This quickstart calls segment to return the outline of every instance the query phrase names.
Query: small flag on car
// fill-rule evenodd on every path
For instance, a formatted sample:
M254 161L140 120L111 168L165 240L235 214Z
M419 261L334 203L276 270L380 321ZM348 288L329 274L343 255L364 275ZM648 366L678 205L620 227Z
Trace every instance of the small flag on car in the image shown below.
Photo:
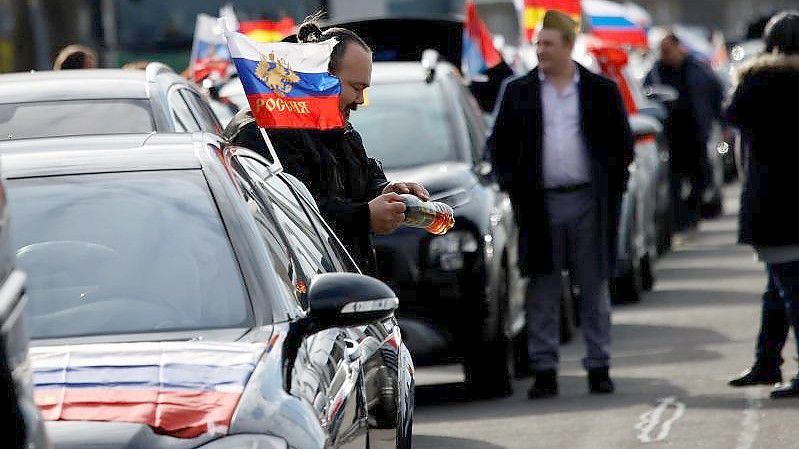
M189 68L192 80L199 82L210 76L217 76L221 79L226 78L227 73L231 60L222 29L218 24L218 18L202 13L197 16Z
M328 73L328 66L335 41L331 39L320 43L259 43L240 33L226 32L228 46L256 122L260 128L284 128L330 130L344 127L345 123L339 105L341 86L339 79Z
M464 22L463 43L463 59L464 73L471 79L476 78L480 75L485 74L486 70L496 66L502 61L501 56L498 51L494 46L492 37L490 32L478 14L475 4L472 0L467 0L465 7L466 11L466 17Z

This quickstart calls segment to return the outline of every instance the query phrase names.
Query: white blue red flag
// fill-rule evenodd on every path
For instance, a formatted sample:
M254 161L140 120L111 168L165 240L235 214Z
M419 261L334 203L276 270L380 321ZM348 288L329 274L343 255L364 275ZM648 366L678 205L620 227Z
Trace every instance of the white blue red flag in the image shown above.
M240 33L228 32L226 36L231 55L258 126L265 129L284 128L329 130L344 127L345 123L339 105L341 87L340 80L327 71L335 40L330 40L319 43L258 43Z
M483 74L489 69L499 64L502 60L501 56L493 44L493 40L490 32L479 16L475 5L473 1L467 1L465 6L466 12L466 17L464 22L463 43L463 65L465 70L465 74L470 78L475 78L479 75Z
M231 60L222 29L218 23L218 18L205 14L197 14L193 45L190 60L190 73L193 80L199 82L210 76L215 75L221 78L226 78L227 73Z

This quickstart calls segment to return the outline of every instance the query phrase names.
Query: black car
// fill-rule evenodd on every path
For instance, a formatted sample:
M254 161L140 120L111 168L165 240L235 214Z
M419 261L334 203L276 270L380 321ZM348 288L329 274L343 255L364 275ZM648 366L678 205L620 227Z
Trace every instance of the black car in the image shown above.
M250 150L224 146L211 134L185 133L119 137L95 136L1 143L10 206L16 225L12 240L20 265L29 275L27 320L33 344L31 352L36 398L57 448L184 448L225 449L237 447L282 448L410 448L413 405L413 365L392 314L399 300L381 281L363 275L320 217L311 196L302 184Z
M398 292L402 301L398 314L406 342L418 365L464 362L467 385L480 395L502 395L510 392L513 362L512 342L525 328L523 285L517 267L517 230L509 197L499 189L494 179L491 166L484 158L487 125L477 104L455 66L441 60L431 50L423 62L376 62L373 67L372 86L367 90L368 104L350 118L353 125L361 134L369 154L381 161L389 179L418 181L429 190L433 200L449 204L455 212L455 227L445 235L435 236L418 229L404 228L376 239L379 276Z
M203 93L193 84L182 78L168 67L159 63L151 63L143 70L106 69L54 71L6 74L0 75L0 136L7 140L84 135L112 135L156 132L194 132L201 131L219 134L222 128Z

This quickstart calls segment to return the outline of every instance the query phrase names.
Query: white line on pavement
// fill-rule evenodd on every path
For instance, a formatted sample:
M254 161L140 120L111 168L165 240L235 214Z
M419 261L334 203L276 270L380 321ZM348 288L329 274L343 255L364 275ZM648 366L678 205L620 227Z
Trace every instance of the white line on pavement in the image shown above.
M760 415L763 403L762 402L760 389L751 389L747 391L747 407L743 412L743 416L741 424L741 428L736 445L736 449L751 449L756 441L760 430Z
M680 402L674 396L658 399L658 404L654 409L640 415L639 421L634 428L639 431L637 438L643 443L648 443L665 440L668 436L674 423L684 415L686 407L684 403ZM661 419L666 411L673 408L672 416L661 423ZM660 430L654 439L650 434L661 424Z

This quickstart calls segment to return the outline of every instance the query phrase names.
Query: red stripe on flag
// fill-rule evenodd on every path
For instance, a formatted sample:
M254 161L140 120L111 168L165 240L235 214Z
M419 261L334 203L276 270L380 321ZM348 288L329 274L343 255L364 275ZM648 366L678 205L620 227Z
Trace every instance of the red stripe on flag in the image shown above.
M179 438L194 438L208 432L226 432L242 393L188 390L119 389L117 388L71 388L63 390L51 389L36 389L34 395L35 401L46 421L90 421L138 423L150 426L155 432Z
M468 33L479 46L484 60L486 64L487 68L492 68L499 64L502 60L501 56L494 46L491 33L480 17L473 1L469 0L466 4L466 17L464 26Z
M645 31L641 29L591 29L591 34L592 34L606 41L620 45L631 45L641 47L648 48L648 39Z
M582 11L581 4L581 0L525 0L524 5L527 7L541 8L547 10L556 10L571 14L580 15Z
M344 127L345 123L339 105L339 96L299 97L282 97L274 93L267 94L255 94L247 96L254 117L259 127L266 128L284 128L330 130Z

